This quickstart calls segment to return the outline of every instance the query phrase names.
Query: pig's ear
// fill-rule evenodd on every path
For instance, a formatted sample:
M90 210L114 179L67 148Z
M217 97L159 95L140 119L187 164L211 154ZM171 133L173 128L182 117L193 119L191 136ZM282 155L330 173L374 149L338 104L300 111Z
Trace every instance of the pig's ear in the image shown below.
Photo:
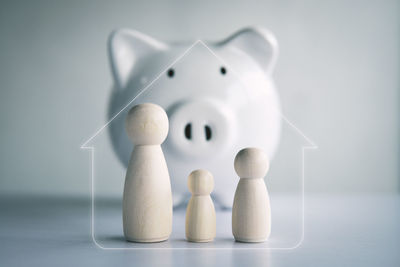
M265 29L261 27L250 27L239 31L235 33L220 43L220 45L231 46L242 51L247 54L255 60L261 67L266 73L271 73L274 68L278 55L278 45L277 41L275 37L272 33Z
M155 52L167 49L167 45L152 38L140 32L128 29L120 29L111 33L108 44L108 49L111 67L117 87L122 88L127 85L131 72L140 61L142 59Z

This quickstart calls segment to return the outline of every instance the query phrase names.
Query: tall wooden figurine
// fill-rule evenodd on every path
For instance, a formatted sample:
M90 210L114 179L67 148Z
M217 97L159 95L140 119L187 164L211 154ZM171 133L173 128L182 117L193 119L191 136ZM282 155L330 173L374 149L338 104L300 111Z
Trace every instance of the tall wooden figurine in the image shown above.
M238 152L235 158L234 164L235 172L239 175L240 179L235 193L232 212L232 231L236 241L243 242L263 242L269 237L271 230L271 214L269 197L263 177L267 174L269 167L269 162L265 153L261 150L257 148L245 148Z
M215 238L216 232L216 218L215 209L210 194L212 191L214 186L214 182L212 174L205 170L195 170L188 176L188 187L192 195L187 207L186 216L186 237L188 241L195 242L210 242Z
M129 137L133 143L134 147L129 163L126 175L123 197L123 226L125 238L129 241L138 242L157 242L167 240L171 233L172 229L172 197L169 173L163 152L160 146L168 134L169 124L167 115L163 109L159 106L154 104L147 103L134 106L129 112L126 119L126 130Z

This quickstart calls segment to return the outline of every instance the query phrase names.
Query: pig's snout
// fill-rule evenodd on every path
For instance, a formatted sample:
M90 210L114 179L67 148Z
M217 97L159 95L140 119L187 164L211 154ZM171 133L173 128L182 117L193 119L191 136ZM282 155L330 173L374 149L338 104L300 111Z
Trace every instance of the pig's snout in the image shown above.
M228 109L223 103L215 100L197 100L195 101L184 101L174 106L168 113L170 118L169 145L172 146L173 150L185 157L206 157L212 154L223 152L226 147L233 142L233 136L235 124L233 117L232 110Z
M195 123L200 125L193 126L193 122L189 121L186 125L184 129L184 136L185 136L187 140L192 141L194 138L195 135L196 138L203 138L207 141L210 141L212 138L212 129L210 125L206 124L202 127L201 124L204 124L200 122ZM196 131L193 137L193 135L192 131ZM200 128L203 128L203 132L202 134L202 129L198 129Z

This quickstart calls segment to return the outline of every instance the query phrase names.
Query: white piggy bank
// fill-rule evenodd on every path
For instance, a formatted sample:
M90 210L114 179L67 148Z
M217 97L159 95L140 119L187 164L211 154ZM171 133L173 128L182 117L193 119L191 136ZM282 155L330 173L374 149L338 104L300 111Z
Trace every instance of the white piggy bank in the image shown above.
M213 197L217 203L224 207L231 207L238 178L234 171L233 164L236 153L244 147L260 147L272 158L278 145L281 125L279 98L271 75L277 58L278 48L276 40L272 34L266 30L258 27L244 29L219 42L165 43L133 30L125 29L118 30L112 33L109 40L109 53L115 84L112 92L108 116L112 118L128 104L135 96L140 95L131 105L148 102L158 104L166 110L170 121L168 137L162 146L170 173L174 204L181 203L189 193L187 186L187 178L191 171L202 168L208 170L213 174L215 183ZM109 127L111 139L115 152L122 163L127 166L133 147L126 134L124 124L129 107L123 110L112 122Z

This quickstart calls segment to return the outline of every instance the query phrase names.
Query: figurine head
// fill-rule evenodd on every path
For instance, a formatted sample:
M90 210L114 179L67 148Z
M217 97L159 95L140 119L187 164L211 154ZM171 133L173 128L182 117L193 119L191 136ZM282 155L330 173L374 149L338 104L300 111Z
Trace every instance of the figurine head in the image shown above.
M169 123L167 115L163 108L157 105L148 103L137 105L131 108L127 115L126 120L126 131L128 136L134 145L160 145L166 138L168 133L169 127Z
M212 191L214 187L214 182L212 174L208 171L203 169L193 171L189 176L188 179L188 187L190 192L194 195L209 195Z
M234 162L234 167L236 172L240 178L263 178L267 173L269 169L269 161L267 155L261 149L255 148L245 148L240 150L236 156Z

